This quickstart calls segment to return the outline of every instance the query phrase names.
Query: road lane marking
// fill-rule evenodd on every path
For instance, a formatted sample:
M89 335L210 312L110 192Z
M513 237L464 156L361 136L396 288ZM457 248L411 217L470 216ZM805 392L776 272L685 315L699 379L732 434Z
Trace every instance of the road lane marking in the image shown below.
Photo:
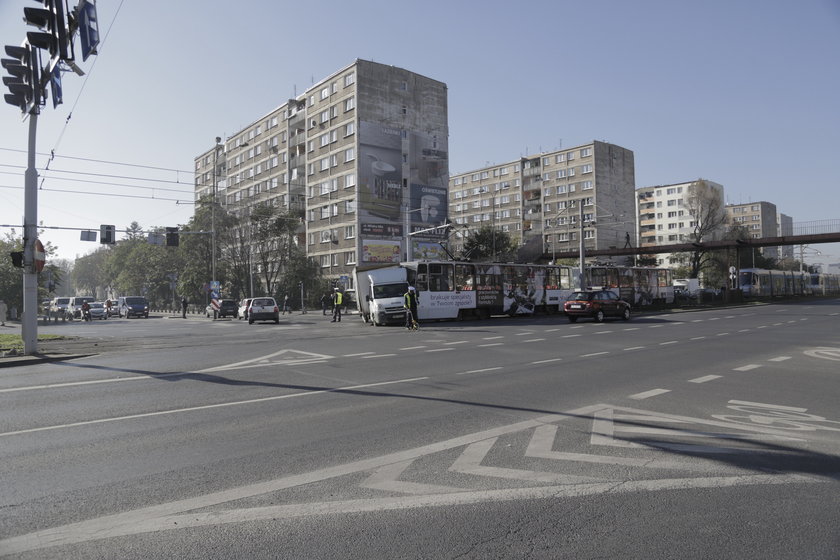
M636 400L641 400L660 395L666 393L670 392L670 390L664 389L655 389L632 395L631 394L628 398Z
M785 361L791 359L791 357L789 356L781 356L773 358L772 358L767 361L776 362L780 362Z
M424 345L422 345L418 346L406 347L400 348L401 351L408 350L423 349L428 347Z
M721 378L723 376L715 375L707 375L705 376L689 380L689 382L694 383L703 383L714 380L715 379Z
M388 353L386 354L379 354L364 356L363 359L369 359L387 357L392 357L398 355L394 353Z
M646 347L644 346L637 346L633 347L624 348L623 351L628 351L644 349Z
M565 335L561 338L566 338L579 337L583 335L579 334L572 334L570 335Z
M468 343L470 341L464 340L460 340L462 341L453 341L443 343L446 345L455 345Z
M743 372L748 371L762 367L760 366L762 365L754 364L750 364L742 366L732 369L735 371Z
M693 341L698 340L702 340L706 338L706 336L700 336L691 338L689 339Z
M487 343L489 344L484 344L478 345L479 348L490 347L504 345L504 343Z
M503 338L503 336L493 336L491 337L484 337L481 339L486 340L494 340Z
M536 361L531 362L531 364L541 364L554 362L558 361L562 361L562 358L551 358L553 359L548 359L544 360Z
M535 339L529 339L521 341L524 343L537 342L543 341L547 340L544 338L537 338Z
M625 328L622 330L627 331L633 331L640 330L640 328L638 327L632 327L628 328Z
M444 348L430 349L425 351L428 353L432 352L436 352L451 351L455 349L453 348L449 347L451 348Z
M479 369L456 373L456 375L462 375L479 373L483 373L502 369L501 365L498 367L494 367Z
M429 379L428 377L412 378L368 384L302 392L276 396L198 406L144 413L115 417L104 418L58 425L40 427L0 433L0 437L77 427L127 420L145 418L220 408L259 403L313 395L349 391L373 387L412 382Z
M4 393L44 389L62 388L69 387L108 383L127 381L146 380L151 380L162 376L160 374L155 376L143 376L119 378L96 380L39 385L0 389L0 393ZM186 375L179 372L167 375Z
M592 353L581 355L581 357L592 357L607 354L610 352L604 351L600 352Z
M374 352L370 351L366 352L363 352L350 354L346 354L345 357L356 357L374 354Z
M665 345L669 345L678 343L679 341L674 340L672 341L668 341L660 343L659 344L660 346Z

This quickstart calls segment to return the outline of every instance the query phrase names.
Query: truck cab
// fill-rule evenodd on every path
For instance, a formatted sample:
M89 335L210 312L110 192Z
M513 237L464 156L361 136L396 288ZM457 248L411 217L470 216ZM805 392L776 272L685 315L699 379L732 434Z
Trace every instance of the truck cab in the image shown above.
M371 323L376 326L393 323L405 323L406 311L404 307L404 296L408 289L406 269L396 266L389 267L366 270L355 270L356 300L360 315L365 322Z

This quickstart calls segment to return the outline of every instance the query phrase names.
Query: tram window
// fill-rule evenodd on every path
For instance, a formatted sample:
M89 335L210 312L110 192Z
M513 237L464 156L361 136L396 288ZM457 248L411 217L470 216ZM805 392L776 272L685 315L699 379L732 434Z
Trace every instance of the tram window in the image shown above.
M455 282L456 290L463 291L469 291L474 290L475 280L474 268L473 265L457 264L455 266Z
M418 291L428 291L428 282L427 265L421 262L417 267L416 282L415 286Z
M453 269L453 265L449 264L437 264L433 263L429 265L429 290L441 292L452 291L454 283Z

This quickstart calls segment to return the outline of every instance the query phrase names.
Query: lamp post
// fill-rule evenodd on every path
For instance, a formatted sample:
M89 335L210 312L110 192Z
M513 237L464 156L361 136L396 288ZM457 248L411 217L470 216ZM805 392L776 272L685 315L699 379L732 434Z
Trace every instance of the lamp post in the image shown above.
M211 283L215 282L216 278L216 241L215 218L215 208L217 196L218 180L218 154L221 142L221 137L215 137L214 158L213 189L211 204Z

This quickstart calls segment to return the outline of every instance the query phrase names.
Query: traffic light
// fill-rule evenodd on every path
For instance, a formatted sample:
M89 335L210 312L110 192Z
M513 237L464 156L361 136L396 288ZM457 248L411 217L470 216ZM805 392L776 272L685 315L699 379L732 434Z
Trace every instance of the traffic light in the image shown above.
M14 267L19 268L24 268L23 259L24 253L21 251L17 251L15 252L11 252L10 254L12 261Z
M179 236L177 227L166 227L166 246L171 246L175 247L179 246Z
M110 244L112 245L116 243L115 234L115 225L100 225L100 244Z
M0 59L0 64L11 76L3 76L3 82L9 89L10 93L4 95L5 102L20 107L22 112L27 113L31 111L33 107L40 105L42 90L40 83L40 75L37 50L25 42L22 46L5 45L5 54L11 58Z
M27 24L32 25L45 32L27 32L28 42L32 45L49 51L52 58L60 60L70 60L69 48L70 44L64 0L42 0L44 8L24 7L24 19Z

